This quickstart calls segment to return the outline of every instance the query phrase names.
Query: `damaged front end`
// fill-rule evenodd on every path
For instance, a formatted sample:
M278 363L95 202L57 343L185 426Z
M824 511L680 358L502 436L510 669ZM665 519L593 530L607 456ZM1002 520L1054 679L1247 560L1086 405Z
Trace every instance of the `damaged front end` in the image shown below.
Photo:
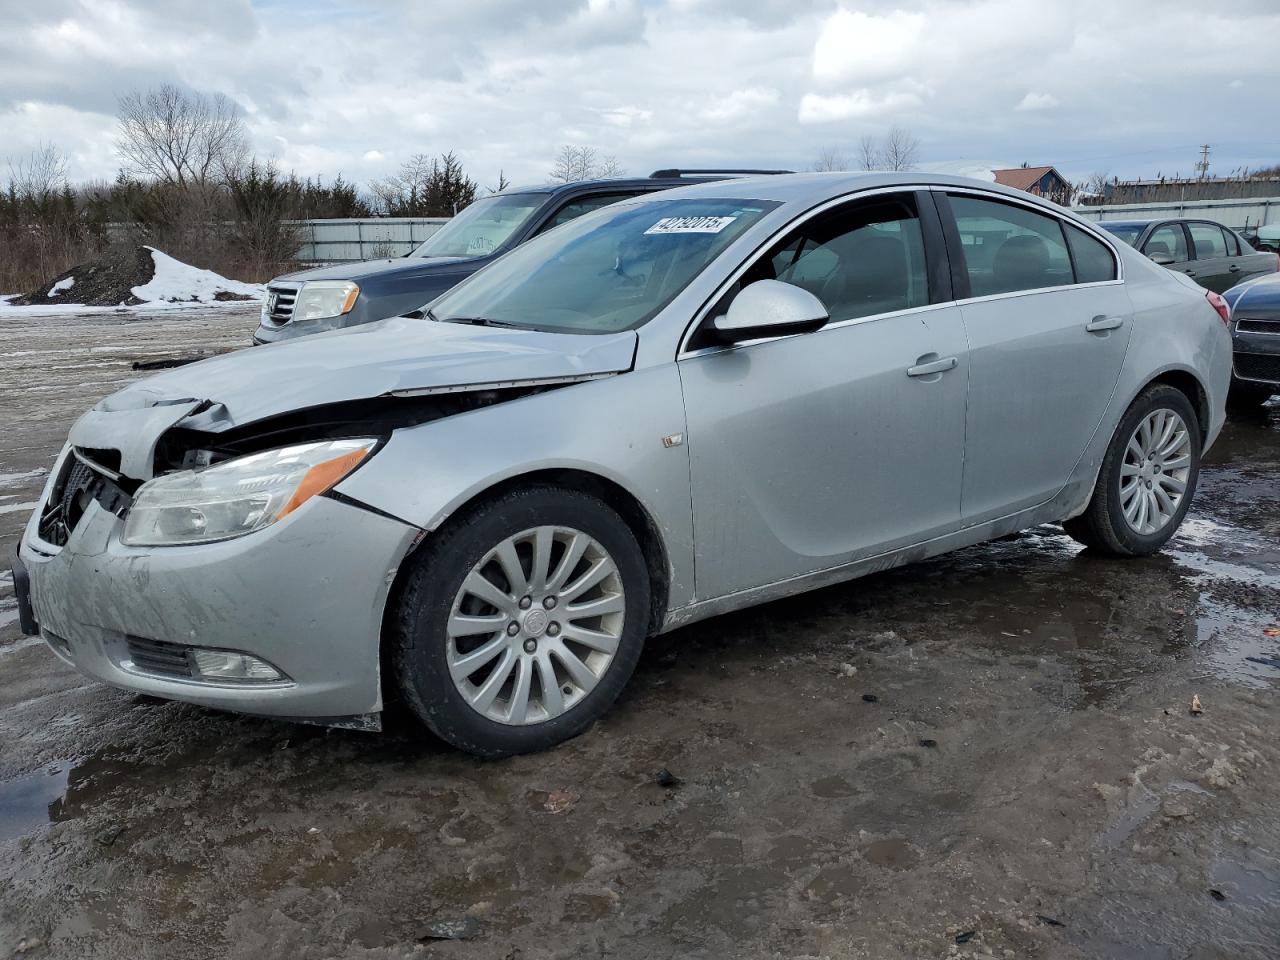
M635 334L583 337L451 328L407 319L414 327L395 326L386 338L360 337L369 327L206 361L136 383L102 401L76 422L18 550L29 625L63 658L88 675L136 691L244 712L368 726L382 707L378 654L383 610L399 564L422 534L421 526L333 488L374 456L396 432L623 372L633 362Z

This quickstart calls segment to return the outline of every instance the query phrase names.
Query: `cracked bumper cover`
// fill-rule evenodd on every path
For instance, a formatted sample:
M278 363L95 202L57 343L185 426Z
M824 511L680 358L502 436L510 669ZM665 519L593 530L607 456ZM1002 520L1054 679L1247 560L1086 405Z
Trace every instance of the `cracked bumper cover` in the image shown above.
M252 714L300 718L346 717L380 711L379 644L383 612L395 571L419 531L416 527L325 497L316 497L280 522L249 535L217 543L179 547L133 548L119 542L124 521L93 503L62 550L50 554L34 544L34 519L19 548L19 559L30 579L30 597L36 620L51 648L83 673L114 686L159 697ZM191 680L157 675L133 668L126 649L128 637L249 653L270 662L289 679L267 683Z

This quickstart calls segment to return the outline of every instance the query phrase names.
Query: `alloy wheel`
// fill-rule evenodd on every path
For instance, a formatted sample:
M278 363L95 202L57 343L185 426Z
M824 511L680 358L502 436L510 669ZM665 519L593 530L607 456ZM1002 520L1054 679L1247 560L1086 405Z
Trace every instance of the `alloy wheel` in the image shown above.
M625 606L624 590L617 565L600 543L584 532L566 526L539 526L516 534L498 543L469 571L455 597L447 625L447 665L455 687L470 706L484 717L503 724L524 725L546 722L573 708L595 688L612 662L622 637Z
M1150 535L1161 530L1172 521L1186 492L1192 463L1192 441L1187 425L1178 413L1168 408L1160 408L1151 412L1138 424L1127 444L1120 472L1120 507L1127 523L1137 534Z

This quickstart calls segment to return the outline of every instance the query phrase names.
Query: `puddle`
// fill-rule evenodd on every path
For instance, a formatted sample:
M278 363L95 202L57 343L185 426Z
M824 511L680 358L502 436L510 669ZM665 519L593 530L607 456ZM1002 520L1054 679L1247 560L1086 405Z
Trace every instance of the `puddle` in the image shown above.
M1228 903L1238 903L1250 906L1272 909L1280 907L1280 863L1273 861L1265 866L1256 863L1242 864L1225 860L1214 861L1210 871L1211 885L1225 894Z
M866 860L872 864L893 869L906 869L914 865L918 858L908 842L901 838L890 838L872 842L864 849L863 854Z
M55 819L51 807L61 801L65 793L70 769L70 764L60 764L27 776L0 783L0 841L10 840L29 832Z
M1196 645L1203 650L1206 665L1216 678L1253 688L1265 688L1280 678L1280 669L1257 661L1280 659L1280 638L1267 637L1263 632L1264 626L1255 612L1217 601L1202 598L1196 621Z

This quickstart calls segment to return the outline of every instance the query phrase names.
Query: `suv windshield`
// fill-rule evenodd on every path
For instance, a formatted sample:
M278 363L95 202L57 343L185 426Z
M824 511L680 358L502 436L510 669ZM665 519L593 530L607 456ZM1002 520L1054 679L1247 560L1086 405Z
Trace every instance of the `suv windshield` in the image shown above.
M494 196L475 201L459 213L411 253L412 257L477 257L491 254L528 221L532 215L546 200L546 194L533 193Z
M653 317L711 261L750 226L778 204L771 201L718 199L679 199L619 204L588 214L524 244L441 297L432 305L431 314L436 320L507 325L554 332L605 333L638 327Z
M1102 222L1097 222L1097 226L1112 234L1133 247L1145 228L1145 224L1123 224Z

